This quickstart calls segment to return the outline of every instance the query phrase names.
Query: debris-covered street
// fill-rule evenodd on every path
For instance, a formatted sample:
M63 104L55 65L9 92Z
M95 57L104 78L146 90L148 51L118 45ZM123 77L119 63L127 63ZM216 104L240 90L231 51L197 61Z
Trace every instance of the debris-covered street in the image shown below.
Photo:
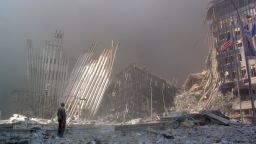
M93 122L84 124L80 123L73 123L69 124L63 138L57 137L57 123L54 123L49 120L37 119L30 119L32 120L25 119L20 115L16 115L5 121L1 121L0 128L0 143L2 144L6 143L13 144L17 143L20 144L38 144L42 143L51 144L71 144L76 143L80 144L89 143L94 141L101 144L128 144L132 143L145 144L186 144L203 144L208 143L229 144L238 143L247 144L256 142L256 126L241 124L230 121L225 125L216 119L212 119L208 117L207 121L192 118L184 118L183 116L167 117L163 118L160 120L146 123L141 120L136 119L131 121L130 123L116 124L108 124L100 122Z

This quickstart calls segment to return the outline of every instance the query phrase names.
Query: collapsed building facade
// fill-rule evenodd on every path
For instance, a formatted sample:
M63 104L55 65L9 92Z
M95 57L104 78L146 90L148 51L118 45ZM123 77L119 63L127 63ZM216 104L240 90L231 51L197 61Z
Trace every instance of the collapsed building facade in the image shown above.
M113 63L114 65L115 56L119 43L112 41L112 48L104 49L102 53L98 57L95 53L95 49L96 45L94 42L88 52L83 53L79 58L72 72L66 89L64 95L66 98L66 109L68 113L69 120L78 119L90 119L94 117L98 110L101 104L105 91L109 84L110 78L112 71Z
M236 111L242 109L245 115L250 115L251 113L252 105L250 101L249 92L249 84L248 79L247 64L249 67L249 73L251 77L251 80L254 91L256 90L256 57L250 57L248 48L256 49L255 36L251 33L255 23L256 15L256 0L213 0L207 14L208 23L210 27L209 36L210 47L216 49L216 56L218 67L218 72L221 84L220 89L225 91L226 90L234 91L237 96L232 108ZM240 99L239 95L241 95L241 99L242 101L240 106ZM244 32L250 33L250 37Z
M103 116L112 115L114 119L125 121L134 118L145 117L149 117L153 114L160 114L164 112L167 112L170 107L173 106L174 100L176 93L176 87L172 83L149 72L144 69L139 67L135 65L131 65L115 76L115 77L111 84L108 88L104 96L102 104L98 113L98 116Z
M68 57L64 55L63 48L63 32L56 32L55 35L54 40L45 42L45 46L42 50L36 51L32 46L32 40L27 40L28 49L27 70L28 87L29 91L30 103L31 108L33 111L33 115L43 117L49 118L53 116L59 104L62 99L67 82L68 78Z

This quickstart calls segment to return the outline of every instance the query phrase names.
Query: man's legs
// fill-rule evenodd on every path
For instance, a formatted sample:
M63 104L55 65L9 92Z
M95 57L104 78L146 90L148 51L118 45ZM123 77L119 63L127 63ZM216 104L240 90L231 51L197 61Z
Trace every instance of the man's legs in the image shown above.
M65 129L65 122L63 121L61 122L60 133L60 137L63 137Z
M58 121L58 134L57 134L60 138L61 134L61 121Z

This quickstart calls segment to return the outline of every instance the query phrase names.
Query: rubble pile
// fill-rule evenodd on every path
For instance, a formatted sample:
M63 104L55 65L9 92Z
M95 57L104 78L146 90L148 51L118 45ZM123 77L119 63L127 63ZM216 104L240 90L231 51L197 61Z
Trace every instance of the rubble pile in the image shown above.
M175 101L175 110L178 111L187 111L191 112L198 111L198 103L204 94L205 90L205 86L207 82L206 75L207 77L207 71L203 71L202 73L192 74L189 75L183 86L184 92L183 92L179 95L176 96Z
M209 71L203 71L203 72L196 74L190 74L185 82L183 86L184 91L179 95L175 97L175 106L174 110L178 111L197 112L198 112L204 109L219 110L226 114L230 116L233 114L232 109L232 105L235 100L235 98L232 92L227 92L223 94L219 89L219 85L216 84L216 81L208 80L212 78L209 77Z
M207 74L207 71L202 71L204 72L194 74L190 74L186 80L183 87L184 87L184 90L190 92L202 91L204 88L202 87L206 86L202 84L205 83L206 83L207 80L205 78Z
M232 111L232 106L235 100L235 99L234 95L230 92L224 95L220 92L216 92L216 95L215 93L214 98L208 106L207 109L215 110L219 110L229 116L232 116L234 113L233 109Z

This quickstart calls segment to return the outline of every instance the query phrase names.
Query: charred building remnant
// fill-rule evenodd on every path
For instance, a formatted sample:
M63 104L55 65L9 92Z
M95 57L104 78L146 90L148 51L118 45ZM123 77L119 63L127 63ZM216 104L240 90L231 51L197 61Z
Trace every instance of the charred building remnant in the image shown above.
M221 83L221 90L225 91L227 89L236 91L237 96L236 98L239 103L240 99L242 100L241 105L238 103L234 103L233 108L234 110L238 111L242 109L249 115L250 115L252 107L255 102L252 100L255 95L256 77L256 59L255 55L256 43L255 35L256 14L256 0L213 0L207 14L208 23L210 27L209 35L209 39L210 47L215 48L217 53L216 55L218 66L218 71ZM250 93L249 77L250 79L254 93ZM252 102L248 102L251 98ZM241 97L239 96L241 92Z
M176 94L176 87L172 84L166 80L159 77L147 71L146 70L135 65L131 65L118 74L116 76L114 80L108 88L106 92L100 109L98 115L103 116L111 114L116 114L116 119L120 120L124 120L141 117L151 116L152 113L160 114L164 112L174 104L174 98Z
M63 93L67 83L68 75L68 58L64 55L63 48L63 33L56 31L54 40L45 42L45 46L42 50L38 51L32 47L32 41L27 39L28 50L27 73L29 94L31 99L31 108L35 116L46 117L44 118L49 118L53 116L63 96Z

